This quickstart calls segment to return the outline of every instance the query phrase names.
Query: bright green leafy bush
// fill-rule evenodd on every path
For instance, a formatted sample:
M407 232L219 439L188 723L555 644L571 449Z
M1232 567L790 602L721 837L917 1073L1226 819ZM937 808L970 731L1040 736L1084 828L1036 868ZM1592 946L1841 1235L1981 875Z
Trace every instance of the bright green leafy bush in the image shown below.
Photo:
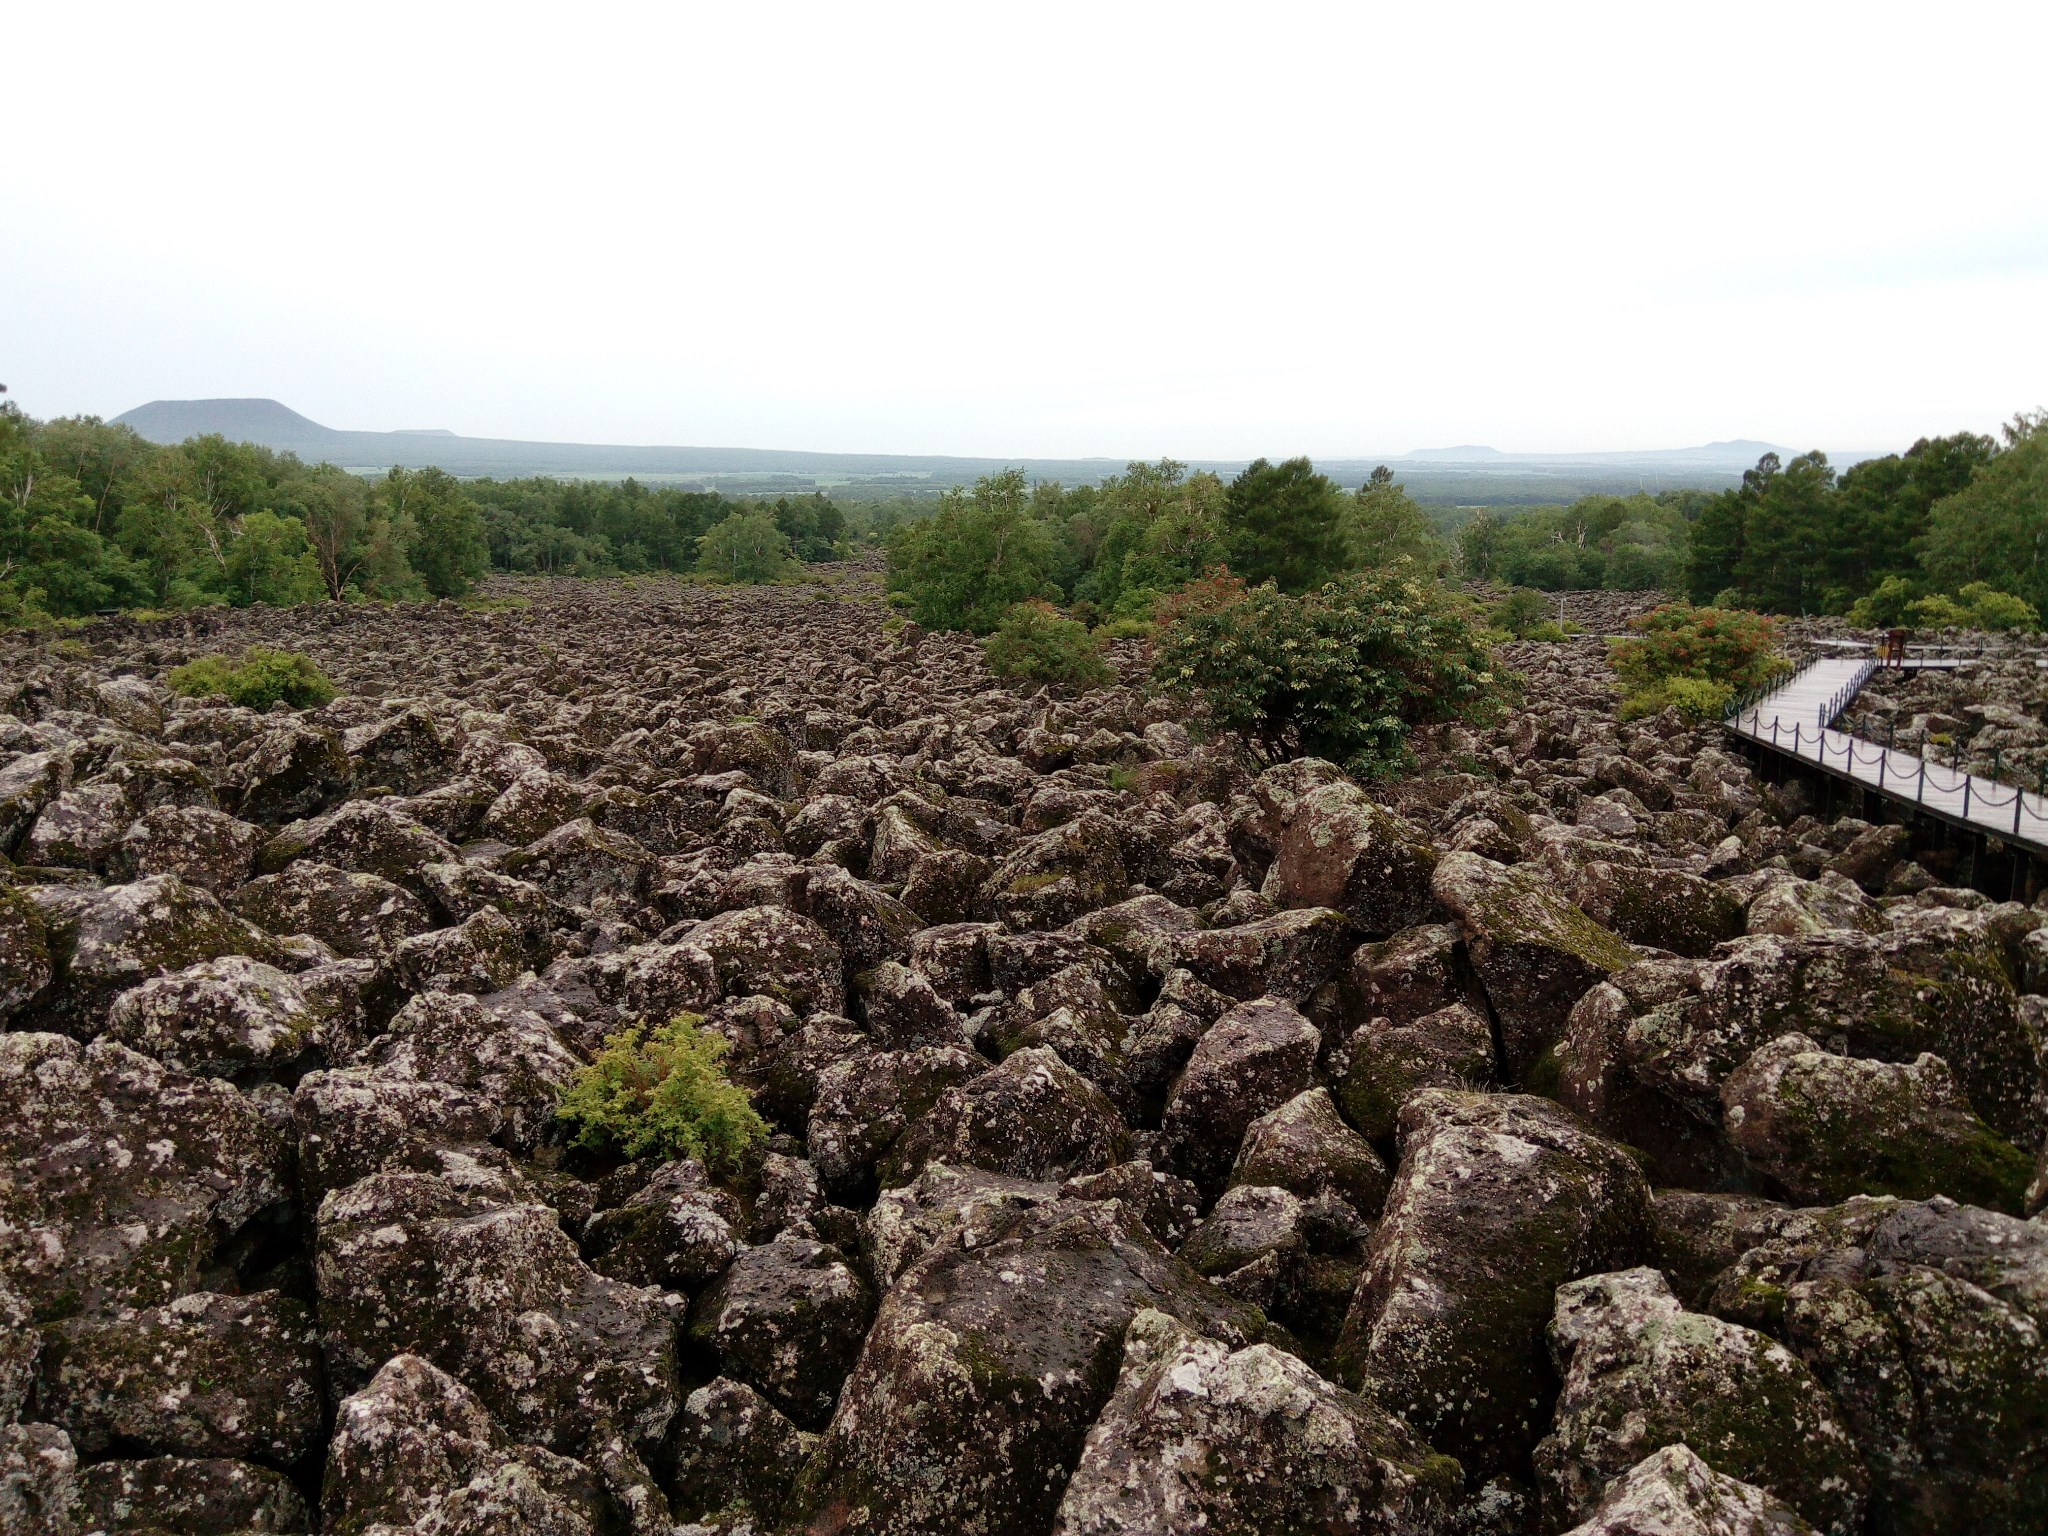
M557 1111L558 1119L575 1128L575 1145L628 1157L697 1158L714 1171L729 1171L741 1165L768 1133L745 1091L729 1081L720 1063L728 1048L726 1040L701 1028L698 1016L683 1014L663 1026L633 1027L613 1035L598 1058L580 1072Z
M1417 579L1403 565L1348 576L1295 598L1269 584L1251 588L1226 572L1195 582L1164 604L1153 679L1160 687L1198 703L1215 726L1239 735L1267 762L1314 755L1337 761L1361 776L1390 772L1406 761L1408 730L1419 723L1484 716L1499 705L1508 681L1493 669L1483 635L1469 619L1466 604L1435 583Z
M789 539L769 513L762 511L735 512L708 530L702 537L697 564L697 572L719 582L750 584L776 582L801 573L801 566L793 554Z
M218 697L260 712L281 701L295 708L313 708L327 703L336 695L333 684L313 660L304 654L251 646L238 661L222 655L204 656L173 670L166 679L172 691L192 698Z
M1034 601L1013 605L995 632L982 643L989 669L999 677L1017 681L1062 686L1078 689L1113 682L1115 674L1100 655L1100 641L1081 621L1065 617L1047 603Z
M1736 690L1728 683L1681 675L1630 693L1623 701L1619 713L1621 720L1633 720L1661 713L1667 707L1676 707L1685 720L1697 725L1722 718L1735 698Z

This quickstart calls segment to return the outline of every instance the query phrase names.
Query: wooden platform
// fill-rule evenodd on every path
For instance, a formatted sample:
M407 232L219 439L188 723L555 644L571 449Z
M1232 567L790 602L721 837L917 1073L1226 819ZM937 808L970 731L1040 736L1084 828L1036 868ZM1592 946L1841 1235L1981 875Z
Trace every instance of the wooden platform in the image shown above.
M1927 762L1911 751L1890 748L1831 728L1859 691L1880 670L1874 660L1842 657L1814 661L1775 691L1732 714L1724 724L1730 734L1811 765L1939 819L2048 855L2048 798L1997 781ZM1947 668L1942 661L1909 662L1908 670Z

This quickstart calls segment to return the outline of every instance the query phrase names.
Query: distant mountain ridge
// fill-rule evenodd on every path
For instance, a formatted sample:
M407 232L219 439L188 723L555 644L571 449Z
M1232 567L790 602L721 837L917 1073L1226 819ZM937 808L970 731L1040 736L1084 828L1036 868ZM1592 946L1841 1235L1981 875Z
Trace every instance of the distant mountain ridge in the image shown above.
M467 437L440 428L361 433L325 427L272 398L155 400L113 418L151 441L170 444L210 432L362 471L434 465L460 476L555 476L615 479L631 476L746 489L854 485L876 490L944 487L1018 467L1033 478L1088 484L1124 469L1125 458L1051 459L840 453L745 448L538 442ZM1772 445L1734 439L1685 449L1571 454L1516 454L1474 444L1388 456L1318 460L1318 467L1345 485L1359 485L1379 462L1398 468L1418 499L1431 502L1568 500L1578 495L1695 485L1714 489L1734 482ZM1247 461L1191 461L1191 467L1233 476Z

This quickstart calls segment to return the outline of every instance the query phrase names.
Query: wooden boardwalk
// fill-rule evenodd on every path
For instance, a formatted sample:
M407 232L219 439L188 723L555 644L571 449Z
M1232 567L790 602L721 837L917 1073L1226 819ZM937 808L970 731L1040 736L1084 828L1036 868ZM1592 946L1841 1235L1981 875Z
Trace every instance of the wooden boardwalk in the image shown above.
M1924 760L1912 751L1886 747L1831 727L1877 669L1874 660L1845 657L1815 660L1778 689L1733 713L1724 724L1729 733L1812 765L1922 812L2042 854L2048 854L2048 800L2039 794Z

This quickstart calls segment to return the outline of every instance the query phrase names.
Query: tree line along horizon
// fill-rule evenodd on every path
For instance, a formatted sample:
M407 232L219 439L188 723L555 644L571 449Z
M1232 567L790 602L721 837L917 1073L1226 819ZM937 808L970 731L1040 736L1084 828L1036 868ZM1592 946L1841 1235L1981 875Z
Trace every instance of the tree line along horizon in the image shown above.
M2048 411L2017 415L1996 438L1971 432L1929 438L1838 472L1821 453L1764 456L1735 489L1585 496L1565 506L1425 509L1382 467L1350 493L1301 458L1256 461L1230 481L1165 460L1072 488L1009 471L924 501L839 502L822 494L753 500L707 491L543 477L462 480L432 467L367 476L213 435L161 446L91 416L39 421L0 401L0 626L79 617L110 609L174 610L213 605L461 597L490 572L583 577L665 572L714 581L769 582L874 545L887 548L894 599L922 624L991 633L1018 602L1056 602L1089 627L1129 633L1148 627L1177 593L1217 571L1297 597L1344 575L1391 566L1434 581L1459 577L1537 591L1658 588L1696 603L1776 614L1845 614L1862 623L2034 627L2048 607Z

